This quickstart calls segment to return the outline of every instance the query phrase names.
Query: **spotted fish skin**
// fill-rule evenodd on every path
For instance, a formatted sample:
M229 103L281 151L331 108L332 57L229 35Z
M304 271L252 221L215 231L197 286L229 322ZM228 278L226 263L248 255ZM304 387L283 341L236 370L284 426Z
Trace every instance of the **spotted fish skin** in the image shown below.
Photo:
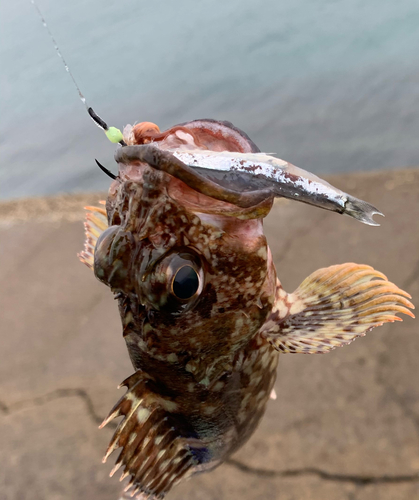
M266 339L257 335L271 309L276 285L276 276L260 219L234 221L234 229L229 230L230 219L218 215L203 219L187 210L168 195L171 180L168 175L146 166L137 166L141 173L141 182L130 179L116 182L107 201L108 229L103 232L96 245L93 265L97 277L117 293L125 340L136 372L128 384L129 390L110 416L126 415L119 437L110 445L110 451L119 446L124 447L119 461L133 475L141 473L133 483L142 485L142 489L160 495L160 485L167 486L194 471L215 467L247 440L261 418L274 383L278 356ZM177 300L167 290L167 262L178 255L190 256L202 276L202 292L190 302ZM159 479L161 465L165 475L168 457L173 451L162 453L165 442L157 438L176 428L177 449L172 460L184 455L190 459L181 472L176 470L172 478ZM149 426L149 433L142 437L156 440L156 463L151 468L138 471L140 465L137 440L129 441L133 433L140 435L143 425ZM248 234L248 239L239 238L240 234Z
M142 162L119 163L119 175L110 188L105 210L91 207L86 224L86 245L79 257L118 298L123 334L135 372L122 385L128 390L101 425L122 416L104 459L121 447L114 471L122 467L122 478L130 476L127 490L144 498L161 498L179 481L197 472L212 469L224 461L250 437L263 415L275 381L279 352L323 352L348 343L376 326L399 319L397 313L411 314L410 296L367 265L345 264L317 271L307 278L293 294L286 293L277 277L261 222L273 204L270 198L256 207L241 208L197 192L183 182ZM146 123L125 131L127 144L142 144L156 141L161 148L205 149L254 152L258 149L243 133L225 123L199 121L184 124L164 133ZM193 270L199 284L191 296L179 297L173 285L176 273L185 266Z

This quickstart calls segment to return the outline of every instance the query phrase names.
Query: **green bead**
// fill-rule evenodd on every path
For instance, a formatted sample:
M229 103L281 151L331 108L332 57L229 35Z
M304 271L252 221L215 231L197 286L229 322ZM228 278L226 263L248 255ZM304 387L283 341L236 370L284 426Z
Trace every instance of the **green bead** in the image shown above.
M121 131L118 129L114 127L109 127L108 130L105 131L105 133L108 139L113 143L118 143L123 140L123 136Z

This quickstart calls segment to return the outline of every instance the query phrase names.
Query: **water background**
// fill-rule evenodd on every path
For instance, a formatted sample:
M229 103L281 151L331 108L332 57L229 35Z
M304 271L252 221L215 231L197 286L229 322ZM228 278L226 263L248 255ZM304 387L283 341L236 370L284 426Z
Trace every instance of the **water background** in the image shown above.
M127 123L152 120L163 129L184 121L200 118L226 119L246 131L261 149L318 174L391 168L419 165L419 0L295 0L291 2L276 0L168 0L148 2L141 0L120 0L116 2L93 0L36 0L40 7L87 101L109 124L121 128ZM43 27L35 10L28 0L0 3L0 199L26 196L106 189L110 180L95 167L94 158L114 170L113 147L90 120Z

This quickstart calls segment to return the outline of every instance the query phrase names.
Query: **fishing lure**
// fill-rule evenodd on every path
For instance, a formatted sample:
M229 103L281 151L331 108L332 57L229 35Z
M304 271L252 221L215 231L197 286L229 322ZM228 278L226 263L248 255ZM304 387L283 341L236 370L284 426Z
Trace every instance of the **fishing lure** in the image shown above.
M85 248L78 256L114 294L118 301L123 335L135 372L120 385L128 389L101 426L122 415L104 459L117 449L121 450L112 473L122 467L122 479L131 476L125 491L140 498L161 499L178 482L196 473L214 469L245 443L261 420L273 390L279 353L323 353L347 344L381 324L398 320L398 312L413 317L410 296L370 266L348 263L320 269L312 274L291 294L281 287L261 223L269 212L275 197L284 197L350 216L368 225L377 225L372 216L380 213L375 207L335 188L318 177L275 157L262 153L246 134L230 123L206 119L180 124L162 132L157 125L147 122L125 127L123 132L110 128L88 107L89 114L113 142L119 143L115 154L118 170L116 175L99 165L112 179L105 207L88 207Z

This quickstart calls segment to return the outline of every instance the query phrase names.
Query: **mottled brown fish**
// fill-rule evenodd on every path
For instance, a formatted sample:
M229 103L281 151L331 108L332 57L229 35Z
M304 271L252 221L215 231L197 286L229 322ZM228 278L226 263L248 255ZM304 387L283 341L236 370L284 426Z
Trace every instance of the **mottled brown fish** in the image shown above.
M105 459L117 448L122 448L114 470L123 467L123 477L132 476L126 490L143 498L162 498L173 485L197 472L212 469L222 463L248 439L260 421L273 390L279 353L323 353L350 342L377 326L400 319L395 315L401 312L412 317L410 296L369 266L349 263L318 270L311 275L291 294L284 291L278 279L261 222L269 212L275 196L282 196L346 214L373 225L374 207L334 188L317 177L280 160L261 153L248 136L227 122L199 120L176 126L162 133L155 124L143 123L124 129L124 145L118 148L115 157L120 169L109 190L106 209L89 207L86 226L87 241L80 258L118 298L124 336L135 373L122 383L128 389L102 425L119 416L123 417L108 448Z

